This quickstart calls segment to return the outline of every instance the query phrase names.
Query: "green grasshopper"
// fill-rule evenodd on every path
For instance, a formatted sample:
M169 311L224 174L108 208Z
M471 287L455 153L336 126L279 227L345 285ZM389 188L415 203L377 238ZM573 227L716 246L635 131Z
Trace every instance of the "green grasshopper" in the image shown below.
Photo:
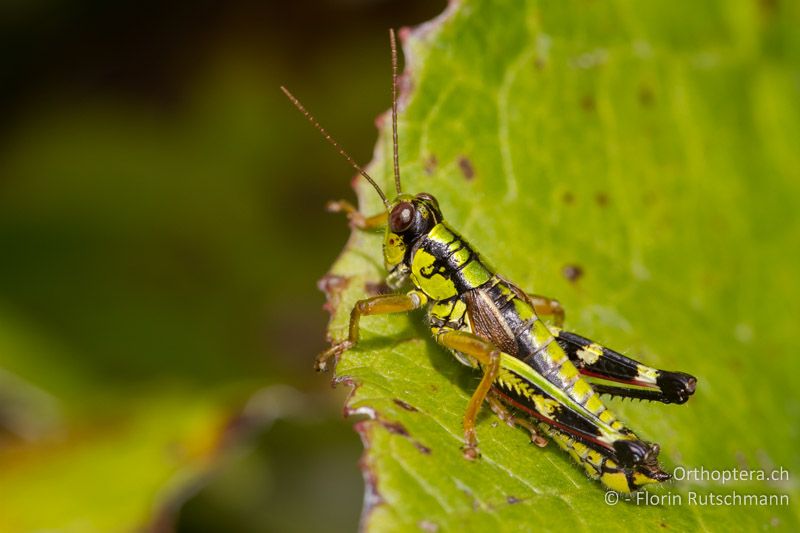
M408 312L427 307L429 324L435 341L452 352L460 362L482 372L482 377L469 402L463 420L465 458L473 460L479 457L475 419L485 400L502 421L528 429L535 444L544 445L549 436L595 479L614 491L627 492L671 478L658 464L659 445L641 440L602 403L599 394L681 404L694 393L697 379L688 374L654 369L575 334L561 330L565 312L556 299L529 294L491 269L478 252L445 221L436 198L428 193L406 194L401 190L397 134L397 55L394 31L390 31L392 62L392 117L394 177L397 196L390 202L380 187L339 145L287 89L280 87L290 100L357 171L375 188L385 207L385 212L367 218L346 201L332 203L332 210L346 212L353 226L363 230L386 226L383 247L388 286L395 291L410 287L407 292L381 295L358 301L351 312L348 338L335 344L316 359L316 370L325 370L329 361L359 343L359 323L363 316ZM598 378L621 385L596 384L584 378ZM551 316L555 325L546 325L539 317Z

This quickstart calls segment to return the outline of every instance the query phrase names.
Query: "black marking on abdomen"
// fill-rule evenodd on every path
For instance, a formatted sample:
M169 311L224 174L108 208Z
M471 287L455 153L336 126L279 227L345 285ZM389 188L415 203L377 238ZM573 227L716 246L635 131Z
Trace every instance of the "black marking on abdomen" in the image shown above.
M561 365L553 363L548 356L547 350L555 338L551 337L543 344L538 346L521 358L524 362L539 372L549 381L556 382L551 378L559 373Z

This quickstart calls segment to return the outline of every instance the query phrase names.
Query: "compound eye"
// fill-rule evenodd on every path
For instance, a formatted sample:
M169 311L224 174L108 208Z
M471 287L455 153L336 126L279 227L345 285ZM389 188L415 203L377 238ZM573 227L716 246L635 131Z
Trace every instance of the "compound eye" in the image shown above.
M409 202L402 202L395 206L390 215L390 227L393 233L400 233L408 229L412 222L414 217L414 206Z

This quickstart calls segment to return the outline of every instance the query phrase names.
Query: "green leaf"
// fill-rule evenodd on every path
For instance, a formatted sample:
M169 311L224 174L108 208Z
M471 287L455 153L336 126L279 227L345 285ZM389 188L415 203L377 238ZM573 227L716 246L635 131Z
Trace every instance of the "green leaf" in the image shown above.
M800 42L791 29L799 19L796 5L721 1L679 6L672 2L604 3L456 2L438 19L407 34L403 42L407 67L400 116L400 151L404 190L435 194L447 218L504 275L530 291L559 298L567 309L567 327L657 367L690 372L699 378L697 395L683 406L607 401L645 439L660 442L666 469L786 469L789 481L679 481L652 489L648 494L668 498L659 505L630 502L604 504L604 491L553 445L536 449L523 430L508 428L485 408L477 427L483 459L469 463L461 455L463 411L479 377L430 340L423 315L371 317L362 320L363 342L340 357L336 378L356 386L346 409L369 416L358 424L366 449L363 467L368 485L363 524L369 530L515 530L576 528L709 530L799 525L797 506L693 503L691 494L774 494L797 498L800 369L793 349L800 300L798 199L800 191L800 102L797 83ZM382 276L381 235L354 231L327 284L334 311L329 334L343 339L350 308ZM391 138L386 114L371 171L391 194ZM361 180L357 187L362 211L371 214L382 208L375 192Z

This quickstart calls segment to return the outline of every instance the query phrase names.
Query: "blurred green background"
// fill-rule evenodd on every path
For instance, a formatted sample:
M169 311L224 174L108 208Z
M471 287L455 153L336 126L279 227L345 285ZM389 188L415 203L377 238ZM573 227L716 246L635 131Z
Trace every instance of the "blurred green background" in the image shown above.
M388 28L420 23L440 13L446 2L342 0L291 3L234 1L114 2L41 0L0 4L0 109L0 503L0 531L113 531L255 531L354 530L360 510L363 484L356 465L362 445L340 412L345 390L330 391L329 378L312 372L313 356L325 346L323 296L315 286L346 241L349 231L343 218L323 212L326 200L353 197L349 182L353 172L317 135L277 89L287 84L361 163L369 161L376 137L374 118L390 105Z

